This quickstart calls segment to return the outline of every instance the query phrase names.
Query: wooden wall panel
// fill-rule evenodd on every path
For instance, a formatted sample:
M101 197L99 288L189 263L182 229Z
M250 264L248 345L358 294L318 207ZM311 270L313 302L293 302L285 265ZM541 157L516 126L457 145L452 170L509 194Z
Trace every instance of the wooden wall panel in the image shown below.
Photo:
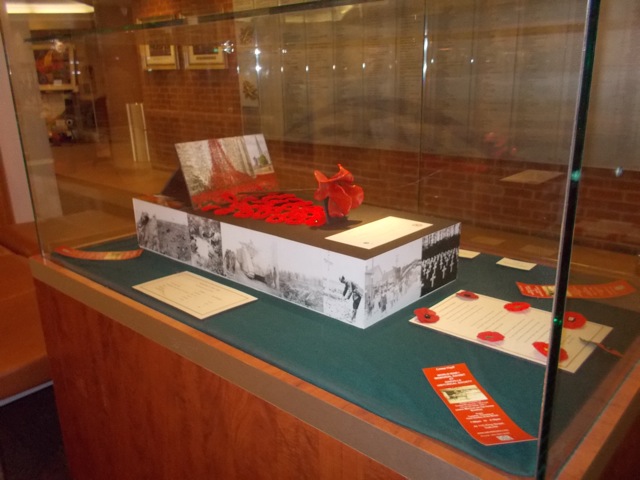
M307 424L201 367L147 339L141 335L37 281L41 312L46 312L43 321L53 373L55 391L66 450L71 470L76 479L241 479L394 479L400 476Z

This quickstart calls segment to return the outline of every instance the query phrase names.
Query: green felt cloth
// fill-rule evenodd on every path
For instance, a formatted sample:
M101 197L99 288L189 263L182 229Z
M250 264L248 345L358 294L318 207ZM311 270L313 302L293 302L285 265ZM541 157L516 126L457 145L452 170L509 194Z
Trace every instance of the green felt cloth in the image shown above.
M56 256L57 260L72 269L131 298L148 305L196 329L207 333L391 421L450 444L508 473L528 476L536 474L537 445L535 441L487 447L476 442L461 427L427 382L422 372L422 368L465 362L472 373L493 398L519 426L532 435L537 436L545 369L540 365L492 350L482 346L410 324L414 309L419 306L431 306L460 289L464 289L510 301L526 300L534 307L550 311L551 299L526 299L519 293L515 282L554 284L554 269L538 266L528 272L495 265L497 257L481 255L471 260L461 259L457 280L367 329L363 330L150 252L145 251L139 258L126 261L88 261ZM185 270L189 270L257 296L258 301L201 321L133 290L130 286ZM559 430L570 421L577 404L585 400L615 363L615 358L596 350L576 374L560 373L561 390L556 404ZM572 309L582 302L590 320L615 327L606 341L623 352L637 334L637 325L629 331L629 311L597 303L573 300ZM134 238L96 247L97 250L128 250L138 247Z

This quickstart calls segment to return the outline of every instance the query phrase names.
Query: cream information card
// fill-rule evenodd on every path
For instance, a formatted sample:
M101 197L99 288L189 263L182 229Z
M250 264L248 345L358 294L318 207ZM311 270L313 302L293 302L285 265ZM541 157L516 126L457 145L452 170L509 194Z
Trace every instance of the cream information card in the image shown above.
M519 357L542 364L546 364L546 352L544 348L549 340L551 319L551 312L529 307L525 302L507 302L493 297L462 291L449 297L428 309L429 321L421 321L417 316L410 319L411 323L477 343ZM593 342L601 342L612 329L611 327L586 320L579 328L563 328L562 351L559 367L574 374L595 348Z
M431 226L431 224L402 218L390 216L325 238L330 240L366 249L372 249Z
M133 286L133 288L163 302L181 310L199 319L205 318L256 300L256 298L243 292L218 283L201 276L185 271Z

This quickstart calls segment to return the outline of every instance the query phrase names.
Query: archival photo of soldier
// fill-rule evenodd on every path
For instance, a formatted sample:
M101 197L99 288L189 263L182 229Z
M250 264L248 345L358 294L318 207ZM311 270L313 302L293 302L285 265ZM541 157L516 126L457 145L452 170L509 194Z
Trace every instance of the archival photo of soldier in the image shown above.
M368 321L374 322L420 298L421 294L422 240L417 240L397 249L372 259L367 264L365 274L366 310Z
M192 265L197 267L219 275L224 275L221 233L220 221L188 214L188 224Z
M279 289L279 278L277 250L277 238L269 235L254 231L250 235L246 235L246 230L229 224L221 224L223 242L222 243L224 276L239 283L276 296L281 296Z
M136 228L139 247L141 248L154 251L159 251L159 244L157 222L155 214L146 209L140 212L136 216Z
M162 217L164 215L160 206L152 203L139 201L137 198L133 200L134 213L138 243L141 248L157 252L159 252L158 216Z
M421 277L421 282L422 286L421 295L425 295L430 292L456 279L457 278L458 256L460 237L460 224L455 224L423 237L422 242Z
M364 294L364 278L353 272L362 272L362 260L356 259L332 252L326 252L324 259L324 276L323 280L324 290L323 305L325 314L350 324L357 324L362 327L365 321Z
M302 306L323 313L323 279L321 275L323 262L326 254L324 250L316 248L311 248L296 242L280 239L279 244L279 290L284 299Z
M134 211L139 246L186 263L190 263L191 255L189 244L189 238L187 213L167 208L147 202L138 201L134 199Z

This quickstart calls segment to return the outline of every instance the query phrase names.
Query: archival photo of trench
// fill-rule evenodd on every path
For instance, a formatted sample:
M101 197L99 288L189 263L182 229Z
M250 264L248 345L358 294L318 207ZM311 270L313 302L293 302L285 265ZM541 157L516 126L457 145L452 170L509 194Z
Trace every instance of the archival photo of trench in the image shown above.
M279 290L284 299L310 309L320 312L324 312L323 297L323 279L321 274L325 256L325 250L314 248L291 241L281 239L279 245L280 252L278 256L279 260Z
M158 219L159 253L173 259L186 263L190 263L191 259L191 254L189 244L189 236L186 213L178 220L185 220L179 223L175 221L176 219Z

